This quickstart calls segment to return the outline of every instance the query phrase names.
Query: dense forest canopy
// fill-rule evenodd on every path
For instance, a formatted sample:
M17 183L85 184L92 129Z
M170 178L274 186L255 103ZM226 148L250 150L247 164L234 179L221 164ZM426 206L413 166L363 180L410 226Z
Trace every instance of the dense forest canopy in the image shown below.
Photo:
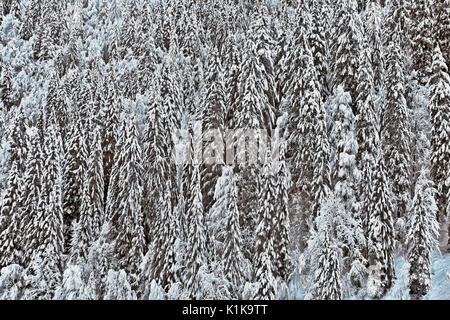
M420 299L430 291L432 254L449 252L450 146L450 0L68 0L1 0L0 11L0 299L309 299L384 298L404 277L396 272L395 259L404 260L407 298Z

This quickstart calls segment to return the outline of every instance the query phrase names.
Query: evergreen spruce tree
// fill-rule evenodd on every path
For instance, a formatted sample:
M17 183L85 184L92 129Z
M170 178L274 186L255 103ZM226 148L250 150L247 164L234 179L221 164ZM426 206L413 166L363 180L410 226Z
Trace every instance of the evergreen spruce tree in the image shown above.
M49 245L44 253L34 255L27 269L27 276L26 285L27 289L25 295L25 300L49 300L53 299L55 293L62 283L62 275L58 264L59 256L54 252L52 247Z
M384 84L384 70L385 66L384 57L384 52L382 32L383 13L378 1L369 1L364 21L365 27L364 31L365 35L363 39L366 44L362 44L362 50L361 55L364 60L368 54L370 60L362 61L360 57L358 70L362 68L371 68L373 84L375 92L379 91ZM362 92L357 88L358 95ZM360 71L358 71L358 77L360 75ZM358 81L358 86L362 84Z
M23 192L23 218L21 222L25 237L22 246L24 252L23 263L28 266L30 299L51 299L55 290L61 281L62 271L62 256L64 248L64 230L62 204L62 177L60 156L61 152L61 141L54 126L50 125L47 130L47 134L44 138L45 148L41 151L39 135L35 133L31 138L30 155L27 162Z
M200 291L200 279L201 281L200 268L205 266L207 262L206 251L206 238L205 219L203 209L202 196L200 186L200 178L199 167L198 165L194 165L193 173L191 183L191 195L192 199L189 204L188 213L189 220L188 255L186 265L186 289L188 292L190 298L196 298Z
M58 182L56 182L54 187L49 196L49 202L46 207L46 211L43 216L39 224L40 232L39 238L41 242L38 252L40 252L44 264L52 266L53 269L58 280L62 274L62 257L64 245L63 228L63 220L61 196L59 191L60 187Z
M143 141L144 145L144 157L145 177L143 203L146 221L147 237L150 241L154 241L158 228L157 224L162 223L159 219L159 207L165 205L159 203L164 200L163 192L167 181L170 187L175 184L175 172L173 155L174 149L174 143L172 137L174 123L169 113L170 108L166 108L167 104L173 104L171 99L164 100L164 97L170 93L166 89L161 88L167 83L162 83L158 77L153 83L155 92L151 97L151 104L146 115L146 124ZM171 206L175 203L177 197L173 197Z
M195 11L189 11L185 9L182 14L184 19L177 20L178 22L183 24L179 26L184 29L184 36L180 40L180 47L185 57L191 58L191 61L195 61L199 57L201 48L201 35L199 26L199 22Z
M359 171L356 165L356 155L358 151L358 144L354 132L354 116L350 106L352 101L349 93L343 91L342 87L338 87L332 100L330 106L332 117L332 121L333 125L330 132L330 143L333 147L331 160L332 184L336 194L341 198L346 210L353 211L355 202L355 193L359 178Z
M41 144L36 130L34 130L29 132L29 143L26 163L25 164L25 170L21 192L20 202L22 213L20 223L20 228L25 236L21 239L23 254L21 264L26 266L30 262L39 242L39 230L37 226L36 216L42 216L42 204L45 199L41 199L42 189L43 163Z
M116 152L114 154L114 161L111 169L110 182L108 190L106 208L105 215L106 213L106 219L113 224L115 224L117 220L120 213L118 209L119 205L118 196L121 183L120 178L120 169L125 165L125 161L124 154L119 151L124 150L126 142L128 139L128 132L126 129L126 122L122 120L118 133L117 143L115 148Z
M106 210L106 204L108 192L111 181L111 173L114 162L116 151L119 126L119 101L120 97L118 95L114 77L110 71L108 79L104 108L101 111L102 118L105 119L101 129L102 142L103 166L104 192L104 204Z
M296 13L297 18L296 21L297 26L294 31L289 44L289 50L286 58L283 64L286 68L284 78L283 90L287 96L290 106L288 107L294 114L298 113L298 106L302 99L300 94L304 89L305 83L307 83L310 76L310 74L305 74L301 71L308 67L308 56L314 60L310 63L314 63L315 58L311 49L310 42L314 36L311 33L310 27L312 18L307 7L299 6Z
M411 46L412 38L410 34L411 30L410 12L412 1L410 0L393 0L388 8L385 19L385 47L386 49L390 41L392 41L392 36L398 36L400 41L399 46L404 50L408 50ZM395 28L399 28L399 30L403 30L402 34L397 35L392 32Z
M286 281L289 279L291 268L290 253L289 255L290 235L291 231L290 228L289 205L290 174L286 158L287 138L282 136L283 137L279 137L280 141L279 146L279 165L278 169L279 171L276 190L278 194L279 208L276 219L280 222L276 225L276 229L275 233L276 237L274 242L275 250L278 256L276 260L277 262L275 275Z
M431 114L431 147L432 151L431 158L431 176L434 181L437 192L436 197L436 201L438 209L438 219L442 224L440 240L440 245L443 251L446 251L448 239L448 214L447 212L449 187L447 183L449 166L449 154L450 134L449 123L450 79L447 66L438 46L434 49L432 69L432 75L429 82L430 88L430 98L429 107Z
M214 190L218 177L220 168L220 164L225 162L225 154L220 152L220 147L224 147L225 131L226 101L226 95L224 79L224 72L219 54L216 49L212 53L207 74L205 98L202 103L202 126L203 140L206 145L202 163L202 170L201 174L202 184L202 194L205 212L208 212L213 203Z
M71 22L72 24L68 37L69 38L66 45L63 49L67 60L67 68L73 69L81 66L80 52L82 48L83 38L84 37L83 30L83 23L82 18L81 9L77 3L75 3L74 14Z
M9 70L9 65L4 63L0 71L0 82L1 94L0 98L2 101L5 108L9 111L14 106L15 102L13 95L12 82L13 81L10 69Z
M3 4L1 5L0 6L0 23L2 22L3 18L3 17L5 14L5 9Z
M42 6L42 9L40 14L37 45L39 45L36 49L35 56L40 59L47 60L56 57L57 52L60 48L62 30L63 26L59 18L63 10L62 7L65 4L54 0L46 0Z
M344 90L349 92L354 102L357 95L356 86L357 88L357 80L356 78L358 66L358 58L361 48L361 23L356 12L356 4L354 0L340 0L337 6L336 21L336 27L331 47L333 55L331 68L332 72L332 83L333 89L340 85L343 86ZM356 106L352 105L353 113L357 114Z
M433 0L419 0L411 2L410 15L411 27L409 31L411 39L411 43L413 56L413 67L418 72L420 77L425 84L426 78L429 74L429 63L432 59L433 43L434 42L433 27L435 23L432 10L433 10Z
M313 64L313 56L309 48L308 37L308 25L310 24L308 11L299 6L297 16L297 25L291 39L289 52L284 63L286 67L284 89L286 96L286 108L290 118L288 122L289 142L287 153L290 157L290 163L292 163L291 175L292 185L291 190L297 195L292 198L294 202L298 199L297 208L291 211L291 223L294 230L292 242L301 249L306 245L303 234L309 231L311 223L311 214L314 203L309 183L312 179L313 167L313 153L310 147L310 133L313 127L313 120L321 118L315 116L315 110L304 112L308 108L322 106L320 93L316 92L319 88L317 81L317 74L314 68L310 68Z
M326 1L315 1L311 3L311 31L309 34L309 43L314 60L314 64L317 72L318 82L321 86L321 93L324 98L329 91L327 79L328 69L328 63L329 51L327 38L329 35L330 29L328 24L329 14L329 7Z
M373 174L373 187L369 196L368 215L368 243L369 265L373 274L377 281L375 287L368 293L374 297L382 297L391 286L395 275L393 262L394 246L393 207L391 203L387 174L384 157L382 155L378 155L376 162L375 170Z
M44 136L44 142L43 151L45 175L42 181L43 191L42 195L48 202L52 190L55 189L56 197L62 197L62 159L63 161L62 140L57 125L51 124L46 129L46 133Z
M131 0L124 3L124 10L123 15L127 23L123 25L121 32L122 36L121 38L122 42L121 47L125 50L129 49L134 49L136 45L138 37L137 33L137 29L139 22L140 24L139 18L140 14L137 1ZM133 55L136 52L132 52Z
M243 54L237 78L237 88L236 101L234 101L232 119L229 126L234 130L232 151L236 151L234 161L240 165L236 168L241 175L239 186L239 208L242 215L243 225L248 226L244 231L246 257L254 258L254 231L257 212L257 187L254 182L257 177L258 168L264 157L263 153L258 155L258 145L268 143L264 140L271 132L275 122L275 114L272 103L276 101L274 94L275 91L271 52L271 46L272 40L268 33L268 28L266 18L266 9L264 8L259 11L253 12L252 21L248 31L248 36L243 45Z
M292 129L290 137L291 149L299 151L294 153L293 160L293 169L292 178L296 188L302 193L302 198L306 200L304 206L304 210L309 213L305 217L307 225L311 226L318 213L320 200L327 194L330 184L330 179L329 162L330 152L327 134L326 120L326 116L316 72L311 54L307 44L302 45L304 49L299 52L302 54L295 77L302 80L295 82L291 92L292 115L290 120Z
M277 20L278 28L275 28L274 33L275 51L273 63L274 73L274 79L277 99L275 105L275 110L280 111L280 109L285 107L286 94L285 89L285 83L287 74L288 66L285 64L291 48L290 44L292 35L288 27L288 20L286 11L281 11Z
M156 93L151 96L153 100L147 114L147 126L144 133L144 152L146 159L146 180L144 192L145 210L148 216L145 217L149 231L147 236L152 245L153 250L148 270L145 270L146 278L153 279L163 288L167 290L179 280L179 274L176 269L176 250L175 246L178 242L179 236L179 220L175 213L175 205L177 201L177 195L172 193L175 185L174 148L172 136L173 131L179 128L179 114L178 91L174 90L170 67L171 61L167 60L154 83Z
M169 179L165 184L163 192L159 193L161 209L154 225L156 231L153 239L152 248L154 248L152 262L149 267L147 279L154 279L163 288L167 290L174 284L180 280L176 262L176 246L178 241L179 227L179 223L172 206L173 201L171 193L172 193L172 188Z
M263 8L261 12L255 13L248 31L249 35L245 41L242 63L240 70L242 71L238 80L240 84L239 105L236 117L236 128L266 128L269 132L274 125L275 121L275 113L273 108L275 99L275 92L273 68L272 64L271 47L273 41L268 32L267 19L264 15L266 12Z
M370 58L370 49L366 46L361 54L358 72L358 85L357 89L358 95L356 98L357 108L359 112L355 119L356 134L358 142L358 152L357 156L358 166L361 171L363 171L368 161L374 161L378 139L377 116L375 110L375 93L374 74Z
M437 210L435 199L435 191L432 181L428 179L426 172L423 170L415 187L415 193L412 205L409 223L407 242L408 244L408 259L410 264L409 275L409 290L412 297L419 299L427 293L431 286L431 274L430 270L431 266L431 253L437 246L437 242L439 226L436 218Z
M83 182L87 166L88 151L86 143L86 134L82 126L80 118L76 115L71 126L69 133L70 140L68 141L65 154L63 174L64 175L63 196L63 206L65 230L71 230L73 222L79 218L81 206L81 199L83 188ZM66 249L70 249L70 233L66 233L65 236Z
M3 195L0 214L0 269L11 264L20 264L22 260L20 241L23 236L20 225L21 216L22 212L20 204L20 190L22 182L19 171L17 166L17 162L14 162L10 170L6 184L6 189Z
M75 107L74 109L78 112L80 124L82 129L86 129L90 118L93 113L94 104L93 93L93 84L91 83L92 75L92 70L88 69L87 74L82 75L82 77L77 85L75 89L74 96L74 102Z
M27 155L27 147L26 126L24 112L22 107L19 107L13 119L11 127L9 133L9 146L8 144L9 163L12 167L12 163L16 163L17 168L15 169L19 171L19 176L22 176L25 171L25 163Z
M51 121L56 124L59 131L58 133L62 135L62 140L64 141L66 137L66 129L69 123L68 116L68 107L66 101L66 94L63 89L62 85L58 82L58 76L56 72L52 72L49 80L47 97L46 102L46 109L52 120Z
M392 191L395 198L393 203L395 212L394 218L400 218L405 216L406 209L410 196L410 165L411 161L409 116L405 96L403 53L399 46L400 40L399 36L401 32L397 24L392 35L388 46L387 69L387 85L386 104L383 111L382 118L382 136L385 147L386 165L389 169L388 176L392 184Z
M211 216L212 224L209 228L213 233L212 237L215 248L215 254L222 258L223 270L226 278L230 283L230 290L235 297L240 297L242 287L246 279L246 270L248 266L242 251L242 228L240 225L240 214L238 206L238 198L237 177L233 170L232 166L223 167L222 175L217 182L215 190L215 202L211 210Z
M21 20L21 0L12 0L10 1L9 14L13 15L16 19Z
M437 16L435 25L438 41L445 61L447 61L447 66L449 66L450 56L450 0L444 0L436 3L436 14Z
M158 63L160 62L160 57L157 51L154 37L155 37L152 23L149 16L150 14L148 7L145 14L144 12L144 20L141 24L141 30L138 30L138 34L141 38L138 42L139 46L136 50L136 54L140 59L138 70L138 81L140 89L140 93L144 94L149 82L151 82Z
M362 225L363 220L357 206L357 187L359 183L360 173L357 167L356 157L358 150L358 144L356 140L354 125L354 116L350 106L351 100L349 93L342 91L342 87L339 86L335 91L335 95L331 101L330 109L331 109L333 125L330 134L330 143L333 147L331 161L332 183L335 195L342 204L344 212L342 217L336 216L337 219L343 219L338 224L338 236L335 238L343 242L339 245L343 252L344 258L349 258L348 260L344 259L343 268L349 268L356 265L360 266L364 264L362 253L365 243Z
M359 211L368 213L367 212L368 198L371 192L372 182L372 172L374 169L376 157L377 147L379 143L379 138L377 116L375 112L374 81L372 66L370 62L369 49L365 46L360 59L360 66L358 70L358 96L356 101L359 112L355 119L356 135L358 143L358 152L356 156L357 165L360 172L360 178L359 185L356 192L359 200ZM361 216L364 230L367 234L367 214Z
M270 300L274 299L277 292L276 277L274 273L277 255L274 245L275 235L275 230L274 219L276 208L276 181L273 172L272 161L270 152L267 152L263 169L260 176L258 201L260 208L258 211L256 235L256 251L255 268L256 278L255 280L258 285L258 290L253 298L258 299L266 299Z
M341 300L343 297L341 277L340 254L340 249L332 241L327 229L327 225L324 227L320 227L320 233L316 234L319 242L318 246L319 250L317 265L314 270L314 279L313 298L321 300Z
M119 267L127 271L131 278L130 282L133 287L137 286L137 273L144 254L145 239L144 235L143 214L141 205L142 185L142 160L141 149L138 143L137 130L134 119L129 119L127 125L127 140L120 151L123 155L123 165L119 170L120 184L118 190L118 196L117 200L118 206L118 215L116 224L113 224L115 237L115 254L119 263Z
M103 174L102 159L101 140L99 128L96 126L92 128L93 132L90 139L91 143L89 155L86 163L87 167L83 179L83 187L81 197L81 202L80 215L77 222L79 227L79 234L76 235L78 242L75 248L72 248L71 257L74 263L78 262L80 263L87 262L89 248L99 235L101 226L105 220L104 212L103 197L104 193L103 189L104 185Z
M438 240L443 255L449 251L450 201L450 79L448 70L450 57L450 0L285 0L167 1L78 0L0 0L0 199L0 298L33 299L218 299L287 299L298 285L312 299L342 299L350 295L375 298L405 296L415 299L435 296L432 254ZM394 260L398 254L407 256L408 261Z
M225 50L226 60L224 65L225 69L225 81L226 95L225 104L226 108L225 123L226 127L230 129L236 129L237 127L235 124L234 116L238 108L239 83L239 79L241 62L241 55L237 46L237 41L234 36L229 36L226 40L224 52Z

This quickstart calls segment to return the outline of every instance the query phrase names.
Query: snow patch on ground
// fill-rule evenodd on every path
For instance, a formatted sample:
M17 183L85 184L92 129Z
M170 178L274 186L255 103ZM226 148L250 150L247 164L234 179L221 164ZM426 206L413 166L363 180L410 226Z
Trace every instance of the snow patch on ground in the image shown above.
M431 285L431 289L429 293L425 297L425 299L434 300L450 300L450 253L442 256L438 253L433 256L433 260L431 272L432 274Z

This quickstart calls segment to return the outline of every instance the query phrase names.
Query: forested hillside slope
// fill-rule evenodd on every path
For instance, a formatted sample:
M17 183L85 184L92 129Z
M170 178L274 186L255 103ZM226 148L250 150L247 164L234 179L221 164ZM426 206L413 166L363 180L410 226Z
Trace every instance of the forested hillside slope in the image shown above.
M450 0L1 0L0 13L0 299L448 299L449 278L450 120Z

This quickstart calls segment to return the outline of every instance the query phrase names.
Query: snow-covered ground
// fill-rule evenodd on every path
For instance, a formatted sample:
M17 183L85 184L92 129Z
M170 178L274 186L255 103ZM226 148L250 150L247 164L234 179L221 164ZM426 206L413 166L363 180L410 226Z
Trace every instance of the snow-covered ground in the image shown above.
M450 300L450 253L443 256L439 253L435 252L432 257L431 278L431 288L428 294L424 298L424 300ZM383 299L390 300L402 300L409 299L408 286L408 274L409 266L403 257L398 257L395 262L397 279L392 288Z

